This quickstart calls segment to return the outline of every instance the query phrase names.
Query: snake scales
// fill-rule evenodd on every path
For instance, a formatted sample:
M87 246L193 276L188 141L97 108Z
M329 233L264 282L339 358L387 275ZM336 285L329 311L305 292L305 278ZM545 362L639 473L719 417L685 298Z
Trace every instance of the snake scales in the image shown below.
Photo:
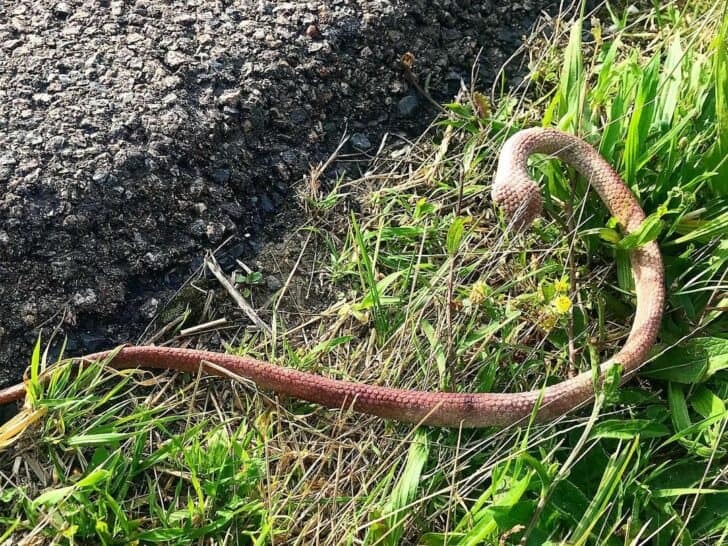
M197 372L201 364L209 374L222 375L225 370L249 379L262 388L334 408L350 407L354 410L404 422L457 427L477 427L514 424L528 418L537 404L537 418L542 421L559 416L591 399L594 394L592 373L588 371L542 390L514 393L454 393L405 390L336 380L275 365L247 357L197 350L147 346L121 348L110 364L116 368L142 367ZM492 198L517 227L525 227L541 212L542 199L538 186L527 174L527 160L533 152L554 155L577 170L598 193L611 213L628 232L637 230L645 216L634 196L611 167L590 145L571 135L552 129L534 128L518 132L507 140L501 152L492 191ZM634 322L626 343L619 352L600 366L602 375L614 362L622 365L622 380L629 378L644 360L656 339L664 304L664 284L662 260L657 243L651 242L632 251L630 257L634 277L637 300ZM25 395L25 384L19 384L0 391L0 404L20 399ZM111 352L101 352L82 358L87 361L108 357ZM205 366L209 362L220 368Z

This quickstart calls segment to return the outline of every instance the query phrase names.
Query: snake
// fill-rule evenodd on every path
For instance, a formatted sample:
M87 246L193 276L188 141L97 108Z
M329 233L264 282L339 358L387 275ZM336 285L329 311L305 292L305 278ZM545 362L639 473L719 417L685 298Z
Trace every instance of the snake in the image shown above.
M445 427L478 427L518 425L532 419L541 422L553 420L591 401L609 369L616 364L621 366L620 382L628 380L646 359L656 340L662 316L665 296L663 263L657 241L650 241L629 251L636 301L632 327L621 349L599 366L598 375L591 369L556 384L529 391L505 393L490 392L480 393L408 390L334 379L277 365L245 356L194 349L152 346L127 346L118 350L98 352L75 361L107 361L115 369L140 367L195 373L202 369L210 375L227 376L232 374L252 381L260 388L335 409L352 410L400 422ZM637 231L645 219L645 214L634 195L616 172L594 147L578 137L556 129L536 127L515 132L503 143L492 185L491 197L515 232L526 229L542 211L543 199L538 185L528 173L528 160L534 154L544 154L557 158L577 171L599 195L609 211L627 234ZM26 384L20 383L0 391L0 405L22 399L26 392Z

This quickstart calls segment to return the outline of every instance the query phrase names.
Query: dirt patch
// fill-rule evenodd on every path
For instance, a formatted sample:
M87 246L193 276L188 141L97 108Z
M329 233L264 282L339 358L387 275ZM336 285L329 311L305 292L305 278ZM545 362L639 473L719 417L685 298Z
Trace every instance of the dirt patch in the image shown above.
M208 0L163 3L150 1L38 2L23 0L0 7L0 184L0 386L18 379L38 332L60 324L71 354L96 350L134 339L199 262L203 251L227 244L217 253L222 267L233 267L234 259L254 254L283 228L296 205L289 188L313 165L328 157L345 131L352 135L348 151L373 152L385 131L417 134L432 118L435 110L405 79L398 62L405 51L415 54L417 75L436 100L448 100L470 76L472 64L481 48L478 86L489 86L498 68L518 46L542 9L556 9L551 1L494 2L335 0L324 2L219 2Z

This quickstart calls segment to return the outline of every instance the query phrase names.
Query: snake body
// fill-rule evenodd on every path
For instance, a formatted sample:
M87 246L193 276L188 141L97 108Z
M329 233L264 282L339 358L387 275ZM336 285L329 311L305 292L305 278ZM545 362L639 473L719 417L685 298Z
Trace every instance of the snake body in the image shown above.
M346 408L398 421L449 427L507 426L527 420L535 409L537 420L544 421L562 415L590 400L594 395L593 372L587 371L572 378L540 390L515 393L459 393L407 390L336 380L275 365L248 357L197 350L149 346L124 347L112 357L110 365L116 368L144 367L196 373L202 365L206 372L215 375L236 374L253 381L262 388L334 408ZM575 168L598 193L611 213L628 232L634 232L646 217L634 196L609 164L588 144L576 137L553 129L532 128L518 132L507 140L501 152L492 190L492 198L517 228L525 228L541 212L542 198L538 186L527 173L527 159L534 153L553 155ZM664 303L664 285L662 259L656 242L650 242L630 252L637 300L634 322L627 340L619 352L600 366L602 375L614 362L622 365L622 380L629 378L643 361L656 339ZM25 395L25 384L19 384L0 391L0 404L20 399ZM87 356L80 360L97 360L109 358L113 353L107 351Z

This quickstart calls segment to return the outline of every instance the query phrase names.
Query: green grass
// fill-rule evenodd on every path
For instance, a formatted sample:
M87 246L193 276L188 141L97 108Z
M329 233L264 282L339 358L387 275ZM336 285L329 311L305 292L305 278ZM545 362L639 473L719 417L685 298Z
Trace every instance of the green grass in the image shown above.
M603 390L592 407L547 424L517 428L473 430L420 429L293 400L278 400L232 381L187 376L178 381L142 371L111 372L92 365L76 376L63 367L50 385L33 389L33 403L0 437L0 540L68 544L403 544L475 546L481 544L680 545L728 543L727 437L728 365L728 242L728 16L722 3L681 6L672 3L634 12L609 5L603 22L553 20L552 38L531 37L531 74L521 89L490 104L483 95L459 97L433 131L406 152L381 155L362 179L326 181L304 193L311 220L285 247L270 250L287 282L276 298L257 308L274 325L273 333L229 334L230 348L333 377L414 388L488 392L538 388L599 364L624 342L635 305L628 250L656 237L665 257L668 301L657 347L635 381ZM544 187L546 215L524 237L511 233L487 197L497 152L506 137L521 128L538 124L559 127L587 139L616 167L639 198L650 219L637 236L625 236L584 181L545 156L533 158L533 171ZM31 369L34 379L43 359L38 346ZM254 299L256 283L242 282Z

